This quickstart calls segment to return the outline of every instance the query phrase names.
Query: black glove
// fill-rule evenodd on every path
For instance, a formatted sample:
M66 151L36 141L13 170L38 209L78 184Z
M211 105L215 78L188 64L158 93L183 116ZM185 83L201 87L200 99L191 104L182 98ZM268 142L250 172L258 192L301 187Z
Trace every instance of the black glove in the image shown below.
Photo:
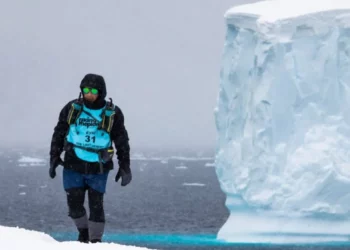
M50 163L49 174L52 179L55 178L56 174L56 169L58 166L59 165L63 165L63 162L60 157L53 157L50 159Z
M129 184L130 183L132 179L132 175L131 170L129 165L121 165L119 168L119 169L115 178L115 181L118 182L121 177L121 186L125 186Z

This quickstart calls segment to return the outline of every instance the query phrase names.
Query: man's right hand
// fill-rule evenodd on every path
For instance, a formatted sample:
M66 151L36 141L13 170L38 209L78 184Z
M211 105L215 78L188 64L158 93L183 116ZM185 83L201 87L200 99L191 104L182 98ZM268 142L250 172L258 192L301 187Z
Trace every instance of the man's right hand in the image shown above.
M51 157L50 162L49 174L52 179L55 178L56 174L56 169L58 166L59 165L63 165L63 162L61 158L59 157Z

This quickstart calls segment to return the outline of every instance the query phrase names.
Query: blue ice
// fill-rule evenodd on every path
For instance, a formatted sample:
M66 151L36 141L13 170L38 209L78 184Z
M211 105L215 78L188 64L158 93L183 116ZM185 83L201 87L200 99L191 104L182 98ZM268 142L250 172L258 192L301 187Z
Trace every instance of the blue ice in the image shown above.
M218 239L230 242L290 243L348 242L350 230L350 30L350 1L332 0L307 0L273 0L235 7L227 11L225 15L227 31L222 60L219 91L215 116L218 135L215 162L217 175L222 189L227 196L226 205L230 212L230 216L217 235Z

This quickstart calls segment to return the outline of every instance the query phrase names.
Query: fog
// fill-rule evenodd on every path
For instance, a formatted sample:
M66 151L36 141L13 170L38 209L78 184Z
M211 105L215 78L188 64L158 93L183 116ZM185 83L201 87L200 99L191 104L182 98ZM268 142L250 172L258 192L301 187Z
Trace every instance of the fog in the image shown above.
M216 132L214 113L219 85L221 56L224 44L225 32L224 12L234 5L255 1L223 0L182 0L178 1L158 0L103 0L99 1L85 0L69 0L51 1L43 0L21 1L15 0L9 1L1 0L0 17L1 44L0 49L0 74L2 93L0 108L2 124L0 132L0 147L48 146L60 111L67 102L78 97L80 80L88 73L101 74L105 79L107 86L107 97L111 97L124 113L126 127L129 133L131 147L146 148L215 148Z

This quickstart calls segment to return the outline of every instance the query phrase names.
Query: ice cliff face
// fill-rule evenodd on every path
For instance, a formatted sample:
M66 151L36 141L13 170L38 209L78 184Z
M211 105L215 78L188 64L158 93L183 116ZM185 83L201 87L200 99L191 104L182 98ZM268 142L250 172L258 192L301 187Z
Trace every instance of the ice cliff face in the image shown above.
M227 195L226 204L231 212L231 217L221 231L221 235L230 234L232 227L228 225L236 213L251 211L272 214L284 217L337 218L347 218L350 214L350 1L302 1L274 0L236 7L226 12L227 32L223 55L219 94L215 114L218 137L216 160L216 168L221 187ZM287 229L288 232L298 231L302 223ZM279 226L268 231L283 230L283 226ZM342 230L350 232L350 227L346 226Z

